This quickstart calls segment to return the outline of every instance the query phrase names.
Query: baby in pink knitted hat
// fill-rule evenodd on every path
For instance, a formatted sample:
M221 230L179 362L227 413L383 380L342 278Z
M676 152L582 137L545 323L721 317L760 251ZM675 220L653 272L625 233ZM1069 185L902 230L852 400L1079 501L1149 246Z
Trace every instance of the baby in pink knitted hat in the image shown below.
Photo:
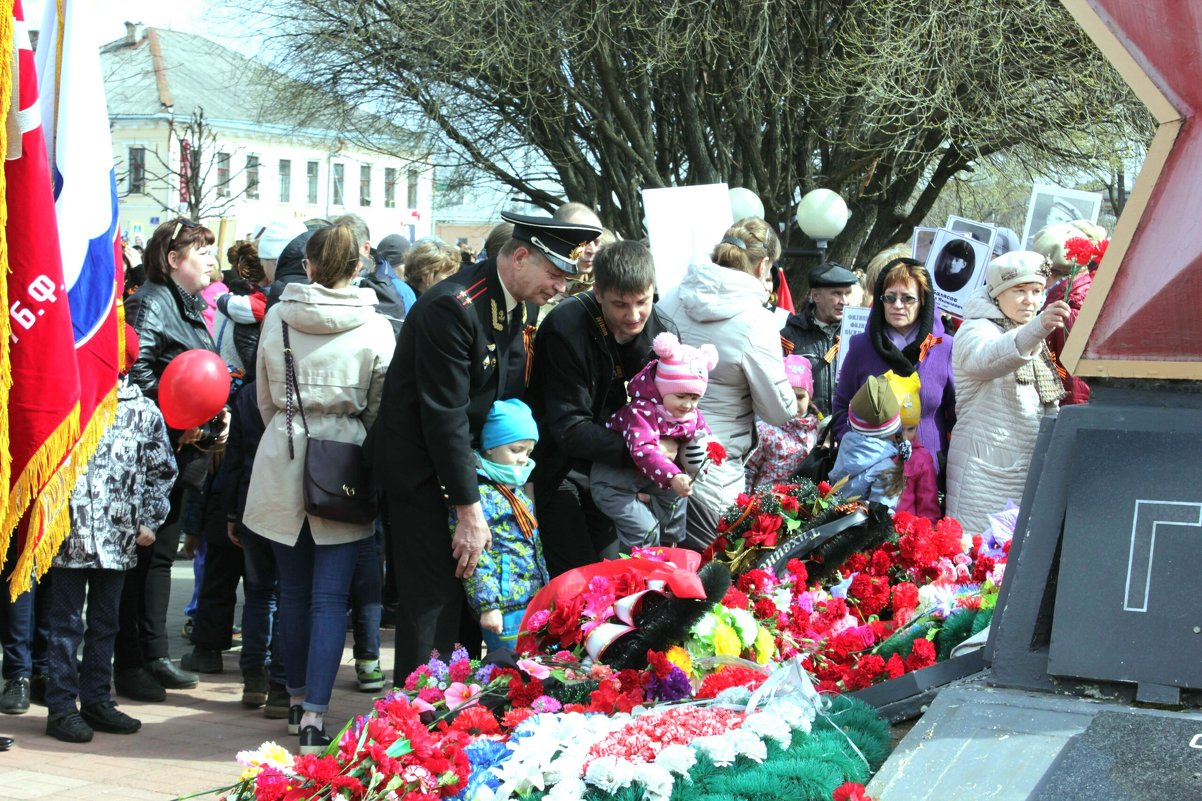
M591 495L596 506L614 521L622 551L681 541L684 535L685 498L692 493L690 476L677 464L681 445L708 438L710 430L697 406L707 387L709 372L717 364L718 352L710 343L695 348L681 343L675 335L665 332L654 338L653 347L658 359L652 361L628 383L629 403L611 416L606 427L623 434L634 468L619 468L594 461L591 477Z

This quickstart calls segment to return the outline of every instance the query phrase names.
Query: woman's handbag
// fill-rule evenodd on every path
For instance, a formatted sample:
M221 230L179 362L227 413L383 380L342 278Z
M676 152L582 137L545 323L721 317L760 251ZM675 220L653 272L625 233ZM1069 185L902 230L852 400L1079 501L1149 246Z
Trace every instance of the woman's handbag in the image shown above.
M816 484L828 479L837 459L837 446L834 441L833 425L828 424L819 440L798 468L796 475L809 479Z
M295 408L299 410L307 444L303 468L303 506L307 514L334 521L357 524L371 523L377 516L376 494L373 488L361 445L311 438L297 381L287 324L282 322L286 372L285 381L286 414L288 429L290 458L294 458L292 427L295 394Z

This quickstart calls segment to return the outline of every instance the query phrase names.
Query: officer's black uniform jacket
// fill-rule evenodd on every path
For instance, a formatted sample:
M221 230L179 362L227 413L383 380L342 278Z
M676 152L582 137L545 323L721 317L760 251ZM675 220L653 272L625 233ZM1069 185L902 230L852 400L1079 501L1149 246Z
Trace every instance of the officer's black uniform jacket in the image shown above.
M407 315L384 385L381 408L366 445L373 466L376 484L384 490L415 489L435 479L442 484L452 505L465 505L479 501L477 476L472 451L477 448L482 427L493 402L513 395L525 376L509 374L524 368L522 327L506 314L504 293L492 258L440 282L421 295ZM531 303L518 303L518 316L533 324L538 308Z

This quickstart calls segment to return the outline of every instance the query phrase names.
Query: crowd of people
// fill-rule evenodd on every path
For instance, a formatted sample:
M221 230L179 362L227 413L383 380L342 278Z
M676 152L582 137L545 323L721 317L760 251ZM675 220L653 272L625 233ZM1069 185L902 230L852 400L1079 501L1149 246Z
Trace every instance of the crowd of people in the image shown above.
M1073 236L1102 239L1106 232L1083 222L1050 226L1035 238L1036 250L998 254L958 321L941 314L925 267L900 245L877 254L864 274L827 262L809 271L806 301L792 314L769 303L782 241L766 221L749 217L714 235L713 252L660 297L648 246L613 236L589 207L570 202L549 218L504 213L478 259L437 239L372 238L361 218L274 222L229 249L225 274L217 269L212 231L183 217L160 224L130 267L126 303L128 371L121 380L117 418L70 500L73 531L36 591L0 605L4 684L0 712L20 715L34 702L48 705L47 734L67 742L87 742L95 731L132 734L141 724L118 709L111 694L153 702L223 669L222 656L240 630L243 704L285 721L303 753L317 753L331 742L324 721L350 621L358 687L372 693L387 684L380 656L380 626L396 628L394 681L456 643L512 648L527 601L551 578L576 567L659 543L704 550L715 537L719 516L743 492L796 477L821 439L838 447L823 475L851 495L930 517L954 515L972 532L1021 494L1040 418L1064 403L1085 402L1089 389L1059 366L1058 351L1089 286L1085 272L1067 293L1065 242ZM229 404L210 421L184 431L168 428L156 404L163 372L180 354L197 349L219 354L231 372ZM190 650L178 665L169 658L166 626L171 567L182 547L196 565L196 593L188 606ZM870 309L866 331L841 342L843 310L861 297ZM239 583L244 599L241 621L234 620Z

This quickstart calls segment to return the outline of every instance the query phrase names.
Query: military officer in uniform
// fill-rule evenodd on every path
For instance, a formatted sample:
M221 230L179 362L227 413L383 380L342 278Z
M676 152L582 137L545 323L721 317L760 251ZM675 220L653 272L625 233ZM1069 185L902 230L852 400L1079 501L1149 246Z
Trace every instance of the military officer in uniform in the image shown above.
M392 524L398 600L394 681L400 682L418 665L427 661L433 648L447 655L456 642L478 648L481 633L467 614L461 577L470 576L491 537L480 508L474 453L485 418L494 401L512 396L524 385L525 345L540 306L565 289L566 280L575 273L578 251L601 235L600 227L505 213L501 217L514 225L512 237L492 259L468 267L424 292L408 314L385 382L380 412L367 445L377 484L385 492ZM449 504L455 506L459 522L452 536L448 521Z

